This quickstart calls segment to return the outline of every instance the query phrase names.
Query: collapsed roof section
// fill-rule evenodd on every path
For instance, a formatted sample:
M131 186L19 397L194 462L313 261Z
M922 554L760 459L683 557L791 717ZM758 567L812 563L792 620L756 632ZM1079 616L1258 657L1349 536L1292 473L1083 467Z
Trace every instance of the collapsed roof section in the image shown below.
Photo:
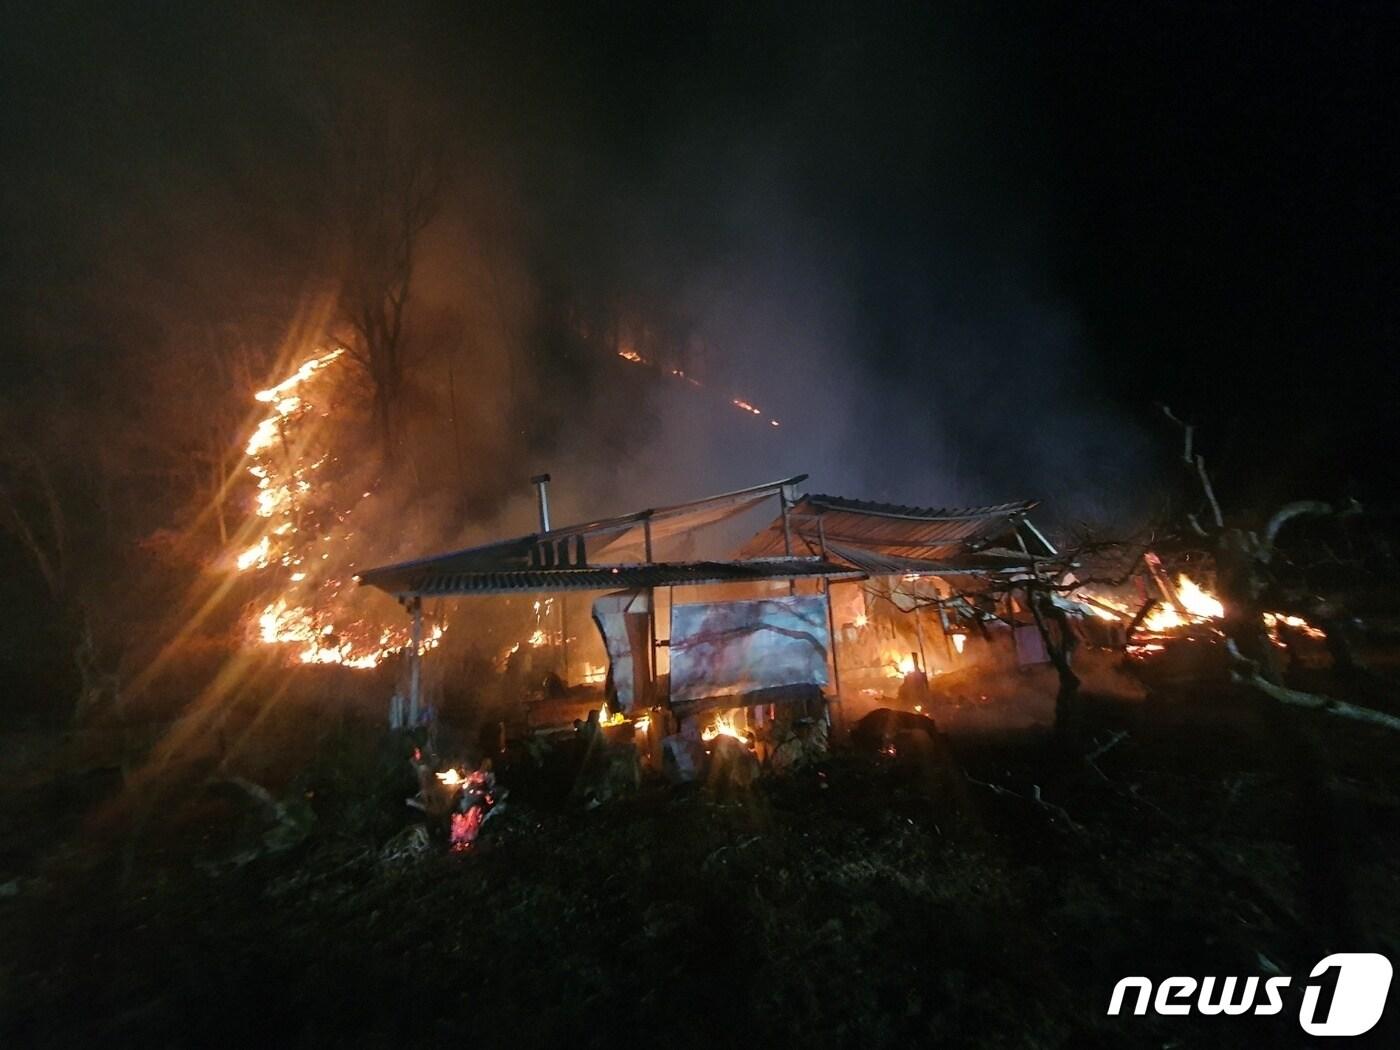
M921 508L813 494L805 496L741 548L740 558L762 558L790 550L830 559L870 575L945 575L984 576L1023 569L1035 558L1051 556L1058 552L1027 517L1039 501L1021 501L983 507L946 509Z

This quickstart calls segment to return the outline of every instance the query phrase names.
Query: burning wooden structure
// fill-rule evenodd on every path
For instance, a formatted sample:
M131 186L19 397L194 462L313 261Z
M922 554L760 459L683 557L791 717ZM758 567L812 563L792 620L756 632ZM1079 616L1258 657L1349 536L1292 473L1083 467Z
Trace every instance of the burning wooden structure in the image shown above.
M812 494L805 496L789 510L786 521L776 521L742 547L742 557L764 557L790 534L800 550L847 566L861 575L832 589L833 628L840 653L841 686L846 690L882 694L890 681L914 672L944 673L990 662L1039 662L1044 659L1032 642L1033 625L1015 626L1015 610L994 595L1006 591L1006 583L1034 571L1035 560L1055 557L1058 551L1028 517L1038 503L1025 501L970 508L923 508Z
M743 737L746 728L773 718L786 704L829 714L829 702L863 693L882 695L910 673L946 672L992 661L1043 662L1021 630L1007 627L1002 608L985 606L994 584L1028 573L1037 558L1053 557L1057 551L1029 519L1033 501L951 510L897 506L823 495L797 495L804 475L694 501L566 527L550 527L545 476L540 478L541 529L530 535L365 571L359 582L391 593L411 613L411 691L419 704L424 601L442 598L533 593L552 595L535 608L567 618L571 592L599 592L589 611L603 645L598 664L568 647L568 628L556 632L566 651L554 661L563 685L594 684L611 720L636 721L663 713L681 727L692 721L702 734ZM663 551L694 551L696 533L777 501L777 516L725 561L661 557ZM527 642L540 647L552 634L541 627Z
M784 515L804 475L699 500L571 526L551 527L541 478L541 530L530 535L362 572L359 582L391 593L411 613L411 690L418 704L424 600L450 597L538 593L561 597L559 616L568 616L567 594L596 591L590 612L602 644L602 683L596 665L567 653L568 629L558 631L567 646L559 668L564 679L600 685L613 718L638 721L659 707L683 719L721 708L751 708L791 701L821 703L829 679L830 637L825 595L828 580L857 576L859 571L814 555L780 551L762 558L719 560L663 559L660 548L689 548L695 531L727 521L767 501L777 500Z

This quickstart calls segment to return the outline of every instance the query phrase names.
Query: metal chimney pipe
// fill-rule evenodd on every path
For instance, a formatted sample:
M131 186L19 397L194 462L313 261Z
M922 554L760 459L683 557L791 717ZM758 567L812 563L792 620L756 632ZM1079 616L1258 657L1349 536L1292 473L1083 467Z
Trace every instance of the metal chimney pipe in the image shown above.
M546 473L532 477L529 481L537 487L540 528L541 533L546 533L550 531L550 520L547 490L547 486L551 478L550 474Z

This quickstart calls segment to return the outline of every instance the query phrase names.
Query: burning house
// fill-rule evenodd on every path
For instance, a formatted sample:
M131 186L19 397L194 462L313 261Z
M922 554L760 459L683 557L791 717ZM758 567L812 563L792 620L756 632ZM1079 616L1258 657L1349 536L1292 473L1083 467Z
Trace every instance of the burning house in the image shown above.
M259 584L246 620L250 637L299 661L371 671L391 660L401 678L391 717L395 725L420 724L452 671L444 660L422 658L442 645L455 598L505 597L490 632L471 630L474 643L489 639L508 691L521 696L520 723L525 730L571 725L573 718L601 709L607 719L646 724L653 737L677 728L742 739L777 718L825 716L839 726L873 706L917 707L934 690L961 696L977 670L1025 668L1050 662L1044 619L1027 605L1035 588L1082 640L1150 661L1176 641L1210 640L1221 604L1193 578L1169 574L1152 554L1141 552L1129 586L1076 585L1074 572L1096 580L1072 552L1059 552L1032 520L1033 500L967 508L910 507L800 491L805 475L677 505L562 527L548 521L547 478L539 477L540 528L533 534L365 571L355 560L374 548L380 479L338 447L332 423L347 395L344 351L333 347L307 359L255 397L258 413L245 445L247 473L256 486L253 515L230 549L229 568ZM394 596L411 615L402 619L368 601L376 590ZM1271 633L1307 629L1277 616Z
M545 476L540 479L540 530L533 534L360 572L359 581L394 596L411 614L410 708L423 710L421 658L425 603L482 595L534 595L534 630L504 653L506 670L524 663L552 679L543 696L523 705L522 720L535 731L566 726L580 713L601 709L604 723L632 723L659 740L668 733L706 741L722 735L753 743L774 720L812 718L839 725L845 715L897 692L909 677L947 674L990 663L1044 662L1031 624L1016 625L1015 599L999 598L1007 581L1031 572L1037 558L1053 557L1057 551L1029 519L1032 501L953 510L904 507L798 492L805 475L690 502L564 527L549 523ZM776 515L756 535L740 538L727 559L694 558L702 533L732 532L741 519L776 503ZM597 632L579 632L578 624L591 620Z
M1036 559L1053 558L1059 553L1028 516L1037 504L1031 500L976 508L937 509L885 504L816 494L805 496L791 509L786 523L776 521L744 546L743 556L760 557L784 541L784 527L806 553L818 553L861 574L830 590L843 695L883 696L891 682L915 673L945 674L991 663L1042 663L1045 658L1034 623L1018 623L1015 599L998 597L1009 590L1007 583L1034 573Z
M801 476L704 499L571 526L551 527L541 478L541 529L534 534L362 572L359 582L391 593L411 613L411 707L422 707L421 647L424 603L457 597L531 594L544 596L535 603L537 628L505 653L507 674L541 651L553 685L544 695L522 711L522 720L535 729L569 724L569 716L604 705L604 722L625 721L645 728L661 715L681 726L706 720L701 733L739 735L749 721L732 713L741 709L759 719L789 705L814 714L821 712L829 681L830 631L826 591L830 580L857 576L858 571L816 555L780 552L761 558L706 560L662 555L694 548L696 532L725 522L775 499L785 514ZM597 627L594 638L567 625L589 620ZM586 617L576 599L580 592L589 597Z

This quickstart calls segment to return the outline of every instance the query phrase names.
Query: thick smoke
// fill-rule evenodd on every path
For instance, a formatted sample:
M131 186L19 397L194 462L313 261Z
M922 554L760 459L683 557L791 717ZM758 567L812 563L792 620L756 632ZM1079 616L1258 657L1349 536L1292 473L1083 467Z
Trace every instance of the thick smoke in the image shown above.
M211 363L239 350L254 383L277 375L291 330L335 289L337 254L328 187L343 160L326 130L344 110L372 112L365 134L413 123L440 144L447 171L440 211L421 244L405 334L411 357L406 457L382 483L390 495L373 556L386 559L532 527L531 473L552 471L557 520L591 518L807 471L811 489L907 503L961 505L1040 496L1075 514L1113 510L1140 449L1135 433L1102 402L1069 306L1043 274L1052 235L1026 162L1045 159L1029 82L1009 92L1002 62L987 65L987 33L929 13L882 14L851 25L841 16L619 14L606 26L591 15L364 9L356 19L247 7L183 25L136 10L71 21L34 14L6 49L24 100L7 117L22 155L5 194L13 311L25 314L36 355L96 355L117 403L160 435L167 403L146 396L153 367L229 378L213 396L242 407L249 388ZM645 349L646 367L617 357L623 343ZM39 46L72 58L60 67L35 59ZM761 419L734 408L732 397L760 406ZM703 390L668 374L674 368L703 381ZM59 370L35 369L41 387Z

